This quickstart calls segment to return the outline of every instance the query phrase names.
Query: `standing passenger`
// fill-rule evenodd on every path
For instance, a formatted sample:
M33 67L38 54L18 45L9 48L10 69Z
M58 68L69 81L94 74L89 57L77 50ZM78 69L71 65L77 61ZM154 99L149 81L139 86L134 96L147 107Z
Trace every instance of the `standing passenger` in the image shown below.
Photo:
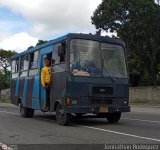
M46 92L46 109L49 110L50 110L50 92L51 78L51 66L50 68L51 64L50 59L49 58L45 58L44 63L45 63L45 67L42 68L41 73L41 83L44 88Z

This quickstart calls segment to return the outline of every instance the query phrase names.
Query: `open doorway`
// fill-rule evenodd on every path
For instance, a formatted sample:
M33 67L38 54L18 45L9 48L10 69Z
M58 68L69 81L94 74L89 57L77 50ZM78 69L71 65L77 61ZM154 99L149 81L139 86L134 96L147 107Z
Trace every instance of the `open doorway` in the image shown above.
M49 111L50 109L50 90L52 82L51 77L52 79L51 75L52 69L51 64L52 66L52 52L47 54L46 54L42 56L41 74L41 84L40 93L41 97L40 95L41 99L41 110L45 111Z

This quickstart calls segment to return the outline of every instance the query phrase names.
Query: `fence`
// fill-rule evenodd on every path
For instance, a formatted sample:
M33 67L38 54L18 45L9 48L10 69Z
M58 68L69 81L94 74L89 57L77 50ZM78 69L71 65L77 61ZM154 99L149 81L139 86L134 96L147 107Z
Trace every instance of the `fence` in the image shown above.
M1 90L0 97L1 99L0 100L3 101L9 101L10 99L10 89L4 89L6 90Z
M130 98L129 98L131 103L141 103L156 104L160 104L160 87L136 87L134 88L130 88Z

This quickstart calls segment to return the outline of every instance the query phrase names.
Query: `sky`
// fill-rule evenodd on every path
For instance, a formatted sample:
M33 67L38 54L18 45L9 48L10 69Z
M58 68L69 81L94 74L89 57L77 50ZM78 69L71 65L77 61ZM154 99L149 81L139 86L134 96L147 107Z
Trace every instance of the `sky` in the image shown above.
M91 23L91 17L94 11L101 2L103 0L0 0L0 49L11 50L16 50L17 52L21 52L25 50L30 46L35 46L35 45L39 39L44 40L51 40L66 34L69 33L95 33L96 29Z

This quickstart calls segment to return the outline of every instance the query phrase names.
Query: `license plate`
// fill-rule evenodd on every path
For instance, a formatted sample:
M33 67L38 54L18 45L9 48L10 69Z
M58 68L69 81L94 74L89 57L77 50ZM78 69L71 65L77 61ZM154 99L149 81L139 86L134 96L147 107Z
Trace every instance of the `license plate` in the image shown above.
M106 107L100 107L100 112L105 113L107 113L108 112L108 108Z

